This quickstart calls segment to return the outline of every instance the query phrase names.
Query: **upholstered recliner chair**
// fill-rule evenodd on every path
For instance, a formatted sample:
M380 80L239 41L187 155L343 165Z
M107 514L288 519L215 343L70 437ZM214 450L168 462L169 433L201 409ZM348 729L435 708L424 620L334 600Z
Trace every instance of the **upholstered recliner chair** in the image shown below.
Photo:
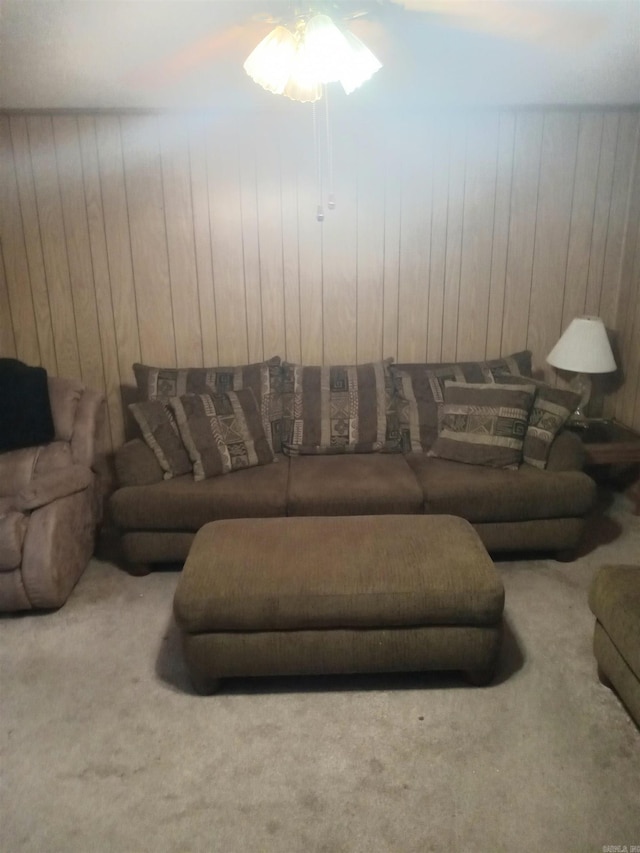
M80 381L49 377L42 371L50 405L49 423L53 434L51 441L0 452L0 612L58 608L63 605L86 566L93 551L95 534L101 515L101 492L96 471L96 435L103 409L104 395L86 388Z

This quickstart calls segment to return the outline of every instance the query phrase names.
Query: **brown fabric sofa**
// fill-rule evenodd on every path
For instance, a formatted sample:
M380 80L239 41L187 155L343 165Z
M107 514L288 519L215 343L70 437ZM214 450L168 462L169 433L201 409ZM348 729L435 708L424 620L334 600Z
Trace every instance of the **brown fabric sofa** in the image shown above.
M101 515L102 497L94 468L96 459L96 435L103 411L104 395L87 388L79 381L48 376L48 392L54 431L53 440L44 444L0 452L0 612L58 608L64 603L86 566L93 550L95 531Z
M153 452L141 437L133 438L116 452L118 487L110 499L111 518L120 531L124 557L134 570L145 570L151 563L184 562L196 532L207 522L230 518L264 518L278 516L341 516L422 513L456 515L471 521L489 552L512 551L571 552L578 545L587 516L596 501L595 483L582 471L584 458L580 438L566 429L554 437L545 468L523 462L516 470L437 459L405 441L404 452L331 453L283 454L276 445L275 462L197 481L191 473L168 478ZM502 368L526 373L530 365L530 353L528 359L508 359L437 369L436 373L492 382ZM186 371L162 371L163 381L177 383L175 373L189 391ZM271 424L277 409L271 395L268 409ZM392 404L388 403L389 424L397 417ZM305 398L305 417L315 401ZM428 404L422 408L432 417ZM272 376L276 370L269 361Z

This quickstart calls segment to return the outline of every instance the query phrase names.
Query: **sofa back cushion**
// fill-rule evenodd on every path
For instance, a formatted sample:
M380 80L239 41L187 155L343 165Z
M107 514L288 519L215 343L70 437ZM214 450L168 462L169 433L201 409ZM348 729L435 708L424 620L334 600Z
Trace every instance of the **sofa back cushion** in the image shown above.
M281 408L280 385L280 356L263 362L227 367L159 368L137 363L132 366L141 400L160 399L164 401L187 394L223 394L229 391L251 389L259 409L267 440L272 450L279 449Z
M477 383L493 383L498 377L514 375L531 377L531 351L522 351L506 357L485 361L442 363L395 364L390 367L396 398L399 438L403 452L425 452L430 449L437 437L443 414L444 394L444 382L451 381Z
M250 388L221 394L189 394L171 398L170 403L176 418L182 439L193 464L194 480L198 481L245 468L267 464L274 461L274 455L267 439L254 395Z
M517 468L522 461L523 447L529 416L536 390L534 385L469 383L447 381L445 386L442 423L438 436L428 455L454 461L500 468Z
M359 365L307 366L284 362L282 369L282 447L285 454L292 455L376 452L388 446L387 413L392 401L392 383L389 368L392 359Z

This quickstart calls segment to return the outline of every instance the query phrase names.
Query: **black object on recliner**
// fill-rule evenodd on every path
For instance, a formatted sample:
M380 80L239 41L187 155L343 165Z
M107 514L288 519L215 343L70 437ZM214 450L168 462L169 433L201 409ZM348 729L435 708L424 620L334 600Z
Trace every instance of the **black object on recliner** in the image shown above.
M55 432L48 390L47 372L44 368L29 366L18 360L10 358L0 358L0 452L36 445L52 441Z

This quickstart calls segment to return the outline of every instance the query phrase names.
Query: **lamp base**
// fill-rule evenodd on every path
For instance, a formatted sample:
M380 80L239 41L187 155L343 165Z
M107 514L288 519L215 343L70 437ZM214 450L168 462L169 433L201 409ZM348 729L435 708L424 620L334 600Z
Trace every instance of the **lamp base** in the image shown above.
M571 381L569 385L570 389L580 394L580 400L576 408L570 417L571 426L586 426L588 418L587 411L592 389L592 382L590 374L578 373Z

